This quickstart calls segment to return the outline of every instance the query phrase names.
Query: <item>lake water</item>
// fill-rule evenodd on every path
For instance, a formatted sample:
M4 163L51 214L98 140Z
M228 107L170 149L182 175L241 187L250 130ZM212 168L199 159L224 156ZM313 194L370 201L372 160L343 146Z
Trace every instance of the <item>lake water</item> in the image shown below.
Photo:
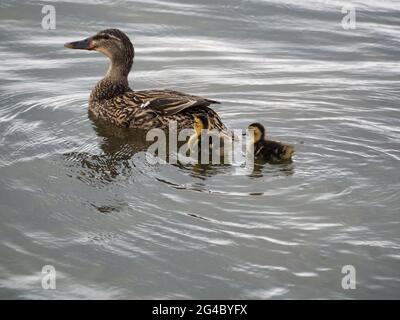
M350 1L356 8L356 29L345 30L342 25L344 1L247 0L165 1L23 1L1 0L0 9L0 299L12 298L211 299L221 298L238 299L317 299L400 298L400 81L400 3L394 0ZM269 137L293 144L297 152L291 164L258 166L252 174L240 174L230 166L195 167L147 164L140 134L96 123L88 118L87 101L91 89L107 70L108 61L98 53L63 48L65 42L84 38L108 27L121 28L134 42L136 56L130 83L134 89L169 88L218 100L223 103L214 107L229 128L240 129L255 121L265 123ZM41 25L43 4L52 4L56 10L56 30L46 30ZM56 290L42 289L42 268L51 264L56 270ZM352 265L356 272L356 289L342 289L342 267Z

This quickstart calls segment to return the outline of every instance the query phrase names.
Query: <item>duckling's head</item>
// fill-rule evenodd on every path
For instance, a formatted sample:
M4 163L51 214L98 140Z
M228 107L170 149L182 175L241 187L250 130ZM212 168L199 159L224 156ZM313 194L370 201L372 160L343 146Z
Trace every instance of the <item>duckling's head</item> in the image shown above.
M94 50L102 53L110 59L116 65L123 66L125 72L129 73L133 62L134 52L133 46L127 35L123 32L117 29L106 29L99 32L95 35L86 39L69 43L65 43L64 46L71 49Z
M209 120L207 116L201 115L196 115L194 118L194 129L196 133L197 137L201 135L201 130L204 129L209 129Z
M259 141L264 139L265 137L265 129L263 125L259 123L253 123L248 126L248 130L253 130L254 132L254 138L253 143L257 143Z

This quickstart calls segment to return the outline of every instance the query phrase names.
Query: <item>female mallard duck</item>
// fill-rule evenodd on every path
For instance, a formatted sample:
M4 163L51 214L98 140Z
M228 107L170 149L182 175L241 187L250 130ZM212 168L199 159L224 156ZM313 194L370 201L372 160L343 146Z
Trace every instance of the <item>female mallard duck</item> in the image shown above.
M232 149L232 137L228 136L225 132L214 130L211 119L204 115L196 115L194 118L194 122L193 126L195 133L189 138L188 145L190 150L200 152L206 150L202 148L202 143L206 142L207 144L208 151L210 155L214 152L219 151L219 156L223 156L230 153ZM207 136L206 139L202 139L202 135L205 132Z
M265 129L263 125L259 123L253 123L248 126L248 130L254 130L254 136L253 140L254 148L254 157L257 159L261 159L265 161L273 161L271 162L286 160L290 160L294 152L294 146L288 145L275 141L265 139Z
M167 129L170 121L177 121L177 129L189 128L193 126L194 115L205 115L212 121L213 127L221 131L226 128L215 111L209 108L209 104L220 103L216 101L171 90L156 90L134 91L128 85L128 75L133 64L134 50L133 45L125 33L117 29L106 29L89 38L79 41L67 43L63 46L73 49L94 50L102 53L112 61L104 78L98 82L92 91L89 100L89 110L96 117L107 121L119 126L130 128L139 128L143 129L158 128Z

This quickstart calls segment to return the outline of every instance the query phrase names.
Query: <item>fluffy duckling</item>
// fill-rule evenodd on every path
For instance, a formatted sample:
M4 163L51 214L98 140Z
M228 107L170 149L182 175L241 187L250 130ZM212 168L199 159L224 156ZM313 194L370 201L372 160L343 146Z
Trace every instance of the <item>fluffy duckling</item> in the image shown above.
M280 161L291 160L293 154L295 150L293 146L285 144L275 141L265 139L265 129L263 125L259 123L253 123L248 126L248 130L254 130L254 138L253 142L254 146L254 157L257 159L261 159L265 161L273 161L271 162Z
M210 156L214 150L219 145L215 142L219 140L220 156L224 156L226 150L231 150L232 146L232 138L225 134L220 131L213 129L212 123L208 117L202 114L194 116L194 123L193 127L195 132L190 138L188 142L189 149L193 151L202 151L201 147L202 139L203 130L206 130L208 138L208 147Z
M210 128L210 124L208 118L202 115L198 115L194 116L193 128L195 132L194 133L190 138L188 142L188 143L190 150L195 150L193 149L198 148L199 151L201 147L201 142L202 130L207 130L207 135L209 132ZM211 149L211 139L209 139L209 146Z

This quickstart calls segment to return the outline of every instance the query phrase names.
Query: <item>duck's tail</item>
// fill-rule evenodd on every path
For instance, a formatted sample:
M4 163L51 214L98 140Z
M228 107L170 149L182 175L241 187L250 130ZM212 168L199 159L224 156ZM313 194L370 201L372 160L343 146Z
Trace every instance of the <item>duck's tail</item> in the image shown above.
M204 99L205 101L211 104L221 104L221 102L215 100L209 99Z

